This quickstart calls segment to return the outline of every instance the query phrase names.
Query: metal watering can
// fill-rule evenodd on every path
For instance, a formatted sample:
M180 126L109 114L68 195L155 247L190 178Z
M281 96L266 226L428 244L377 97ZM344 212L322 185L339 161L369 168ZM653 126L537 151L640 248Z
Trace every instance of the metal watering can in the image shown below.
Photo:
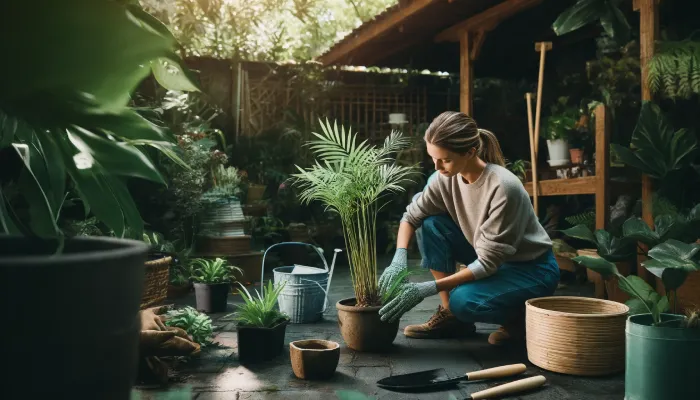
M323 254L322 250L310 244L301 242L283 242L270 246L264 253L262 262L261 283L264 282L265 260L268 252L277 246L290 245L298 245L311 247L319 256L323 262L325 269L299 265L285 266L273 269L275 286L285 281L285 286L278 298L278 303L280 310L289 316L291 323L310 323L320 321L328 306L328 294L337 254L343 250L335 249L330 270Z

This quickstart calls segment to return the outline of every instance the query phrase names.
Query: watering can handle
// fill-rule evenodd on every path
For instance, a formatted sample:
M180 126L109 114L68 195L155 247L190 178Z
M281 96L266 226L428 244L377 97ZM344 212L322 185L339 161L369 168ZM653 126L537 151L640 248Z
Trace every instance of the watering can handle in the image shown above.
M302 281L311 282L316 284L324 293L325 298L324 301L324 305L322 310L321 313L325 313L327 309L329 297L328 299L328 290L323 288L323 286L317 281L310 280L306 279L299 279ZM330 281L330 276L329 279Z
M329 268L325 258L324 258L323 254L319 248L308 243L300 242L282 242L273 245L267 248L263 256L261 271L261 279L260 281L262 286L264 281L265 263L265 259L269 251L274 248L278 246L287 245L299 245L306 246L310 247L314 249L321 259L325 267L325 271L329 271ZM337 249L335 251L336 255L341 250ZM332 275L332 265L330 273ZM330 276L328 284L330 285ZM334 260L335 262L335 255Z

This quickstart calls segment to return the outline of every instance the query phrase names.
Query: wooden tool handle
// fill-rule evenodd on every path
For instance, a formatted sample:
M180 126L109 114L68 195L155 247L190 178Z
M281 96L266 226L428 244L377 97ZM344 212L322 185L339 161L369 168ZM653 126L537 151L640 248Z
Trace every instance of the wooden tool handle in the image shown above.
M487 379L494 379L516 375L520 374L526 371L527 368L526 365L521 363L522 364L515 364L496 367L478 371L470 372L466 374L468 381Z
M531 377L515 381L477 392L472 394L471 397L473 400L490 399L488 398L502 397L506 395L528 390L542 386L546 382L546 378L541 375Z

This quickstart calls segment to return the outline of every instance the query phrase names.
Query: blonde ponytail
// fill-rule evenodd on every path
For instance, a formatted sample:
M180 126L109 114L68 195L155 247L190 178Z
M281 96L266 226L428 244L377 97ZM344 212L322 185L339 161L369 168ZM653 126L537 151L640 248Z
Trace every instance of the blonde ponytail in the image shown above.
M481 143L479 150L479 157L485 162L502 166L505 166L505 158L502 152L499 141L491 131L479 128L478 131Z

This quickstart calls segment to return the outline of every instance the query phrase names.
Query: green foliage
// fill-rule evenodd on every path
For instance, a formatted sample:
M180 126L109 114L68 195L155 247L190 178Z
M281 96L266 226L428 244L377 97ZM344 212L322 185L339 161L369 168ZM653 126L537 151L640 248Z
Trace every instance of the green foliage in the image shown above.
M525 181L526 177L526 171L530 165L530 161L519 159L513 162L507 162L506 166L513 174L517 176L520 180Z
M591 210L577 214L566 217L565 220L568 223L573 226L579 225L583 225L587 227L591 231L595 229L595 218L596 216L595 211Z
M599 22L606 34L621 46L629 40L631 29L629 24L619 7L622 0L580 0L568 9L561 13L552 25L552 28L557 35L563 35L574 31L592 23Z
M118 236L142 237L143 222L126 185L126 178L141 178L164 185L164 179L142 148L155 148L185 167L173 151L172 137L127 107L132 91L156 67L161 84L197 89L186 72L178 65L179 59L175 52L177 43L161 23L137 7L112 1L66 0L58 7L50 0L29 0L20 2L2 2L0 15L12 15L3 24L4 33L15 39L1 43L0 48L5 57L17 61L0 65L0 147L14 150L24 164L18 182L29 209L27 220L18 220L15 206L0 193L0 226L4 233L34 234L42 237L63 236L57 222L65 198L68 178L83 201L86 215L91 213ZM161 70L162 61L167 59L172 68Z
M654 219L654 225L655 229L653 230L643 221L639 218L631 218L625 221L623 225L623 236L627 237L635 241L641 242L651 247L671 239L686 241L693 241L697 239L700 226L700 204L698 204L687 214L678 213L674 215L670 214L665 214L657 215Z
M377 252L376 248L377 216L380 210L389 202L384 200L387 195L404 191L403 184L410 182L409 176L417 172L417 167L397 165L391 155L410 145L410 139L403 137L399 132L392 132L386 139L382 147L370 146L367 141L357 143L357 136L349 130L327 121L321 124L323 134L314 133L318 140L310 142L310 147L317 157L315 165L306 169L297 166L299 173L292 176L292 182L300 188L300 199L305 205L317 200L340 216L347 247L353 285L358 304L374 305L379 303L377 281Z
M395 4L397 0L262 0L251 3L245 0L173 0L169 1L155 0L139 0L144 7L166 22L183 46L184 53L189 56L203 56L261 61L309 60L323 52L339 39L347 35L361 23L370 19L389 6Z
M592 86L593 92L611 111L614 117L621 107L637 109L641 95L641 69L637 42L630 42L618 51L616 55L602 55L597 60L587 63L586 67L588 79Z
M216 284L229 282L234 278L234 272L243 273L241 268L234 266L230 266L225 259L219 258L212 260L202 258L192 259L191 264L193 267L193 274L191 278L194 282L210 284Z
M647 65L647 76L648 84L653 93L657 93L664 97L674 99L688 99L692 96L700 93L700 42L688 39L681 41L665 41L658 44L655 54Z
M168 311L166 314L167 320L164 325L178 327L184 330L191 336L194 341L202 346L207 346L212 343L213 333L213 327L211 318L205 314L198 311L190 306L187 306L181 309Z
M583 240L592 244L596 247L599 256L607 260L614 262L622 261L628 259L635 254L635 241L628 237L616 237L603 229L599 229L593 232L585 225L577 225L573 227L562 231L563 233L572 238Z
M700 252L700 244L692 243L688 244L675 239L667 239L662 242L655 239L648 242L655 243L648 253L649 259L641 263L646 268L658 268L663 269L661 277L666 290L671 297L684 282L689 272L700 271L700 264L697 257ZM632 275L626 277L620 274L615 264L606 258L585 256L580 256L572 259L588 268L599 273L606 279L614 276L618 277L619 287L631 296L631 300L627 303L633 313L640 313L647 312L653 315L655 326L661 323L660 314L668 310L669 301L667 296L661 296L648 284L640 277ZM627 237L631 239L648 238L654 236L648 234L648 227L645 229L640 226L641 221L631 219L626 222L626 233L630 233L633 226L636 230L645 232L645 234L635 233Z
M266 286L260 289L262 293L255 291L257 297L253 296L242 284L240 285L243 291L239 291L244 301L244 304L237 304L238 311L235 314L234 319L239 325L266 328L271 328L289 317L276 308L278 298L287 283L285 281L275 286L270 279Z
M664 179L670 172L682 169L691 165L697 149L697 140L694 134L683 129L676 131L668 124L659 106L647 100L643 105L632 138L630 149L617 144L610 144L613 150L624 163L640 170L644 173L656 179Z

